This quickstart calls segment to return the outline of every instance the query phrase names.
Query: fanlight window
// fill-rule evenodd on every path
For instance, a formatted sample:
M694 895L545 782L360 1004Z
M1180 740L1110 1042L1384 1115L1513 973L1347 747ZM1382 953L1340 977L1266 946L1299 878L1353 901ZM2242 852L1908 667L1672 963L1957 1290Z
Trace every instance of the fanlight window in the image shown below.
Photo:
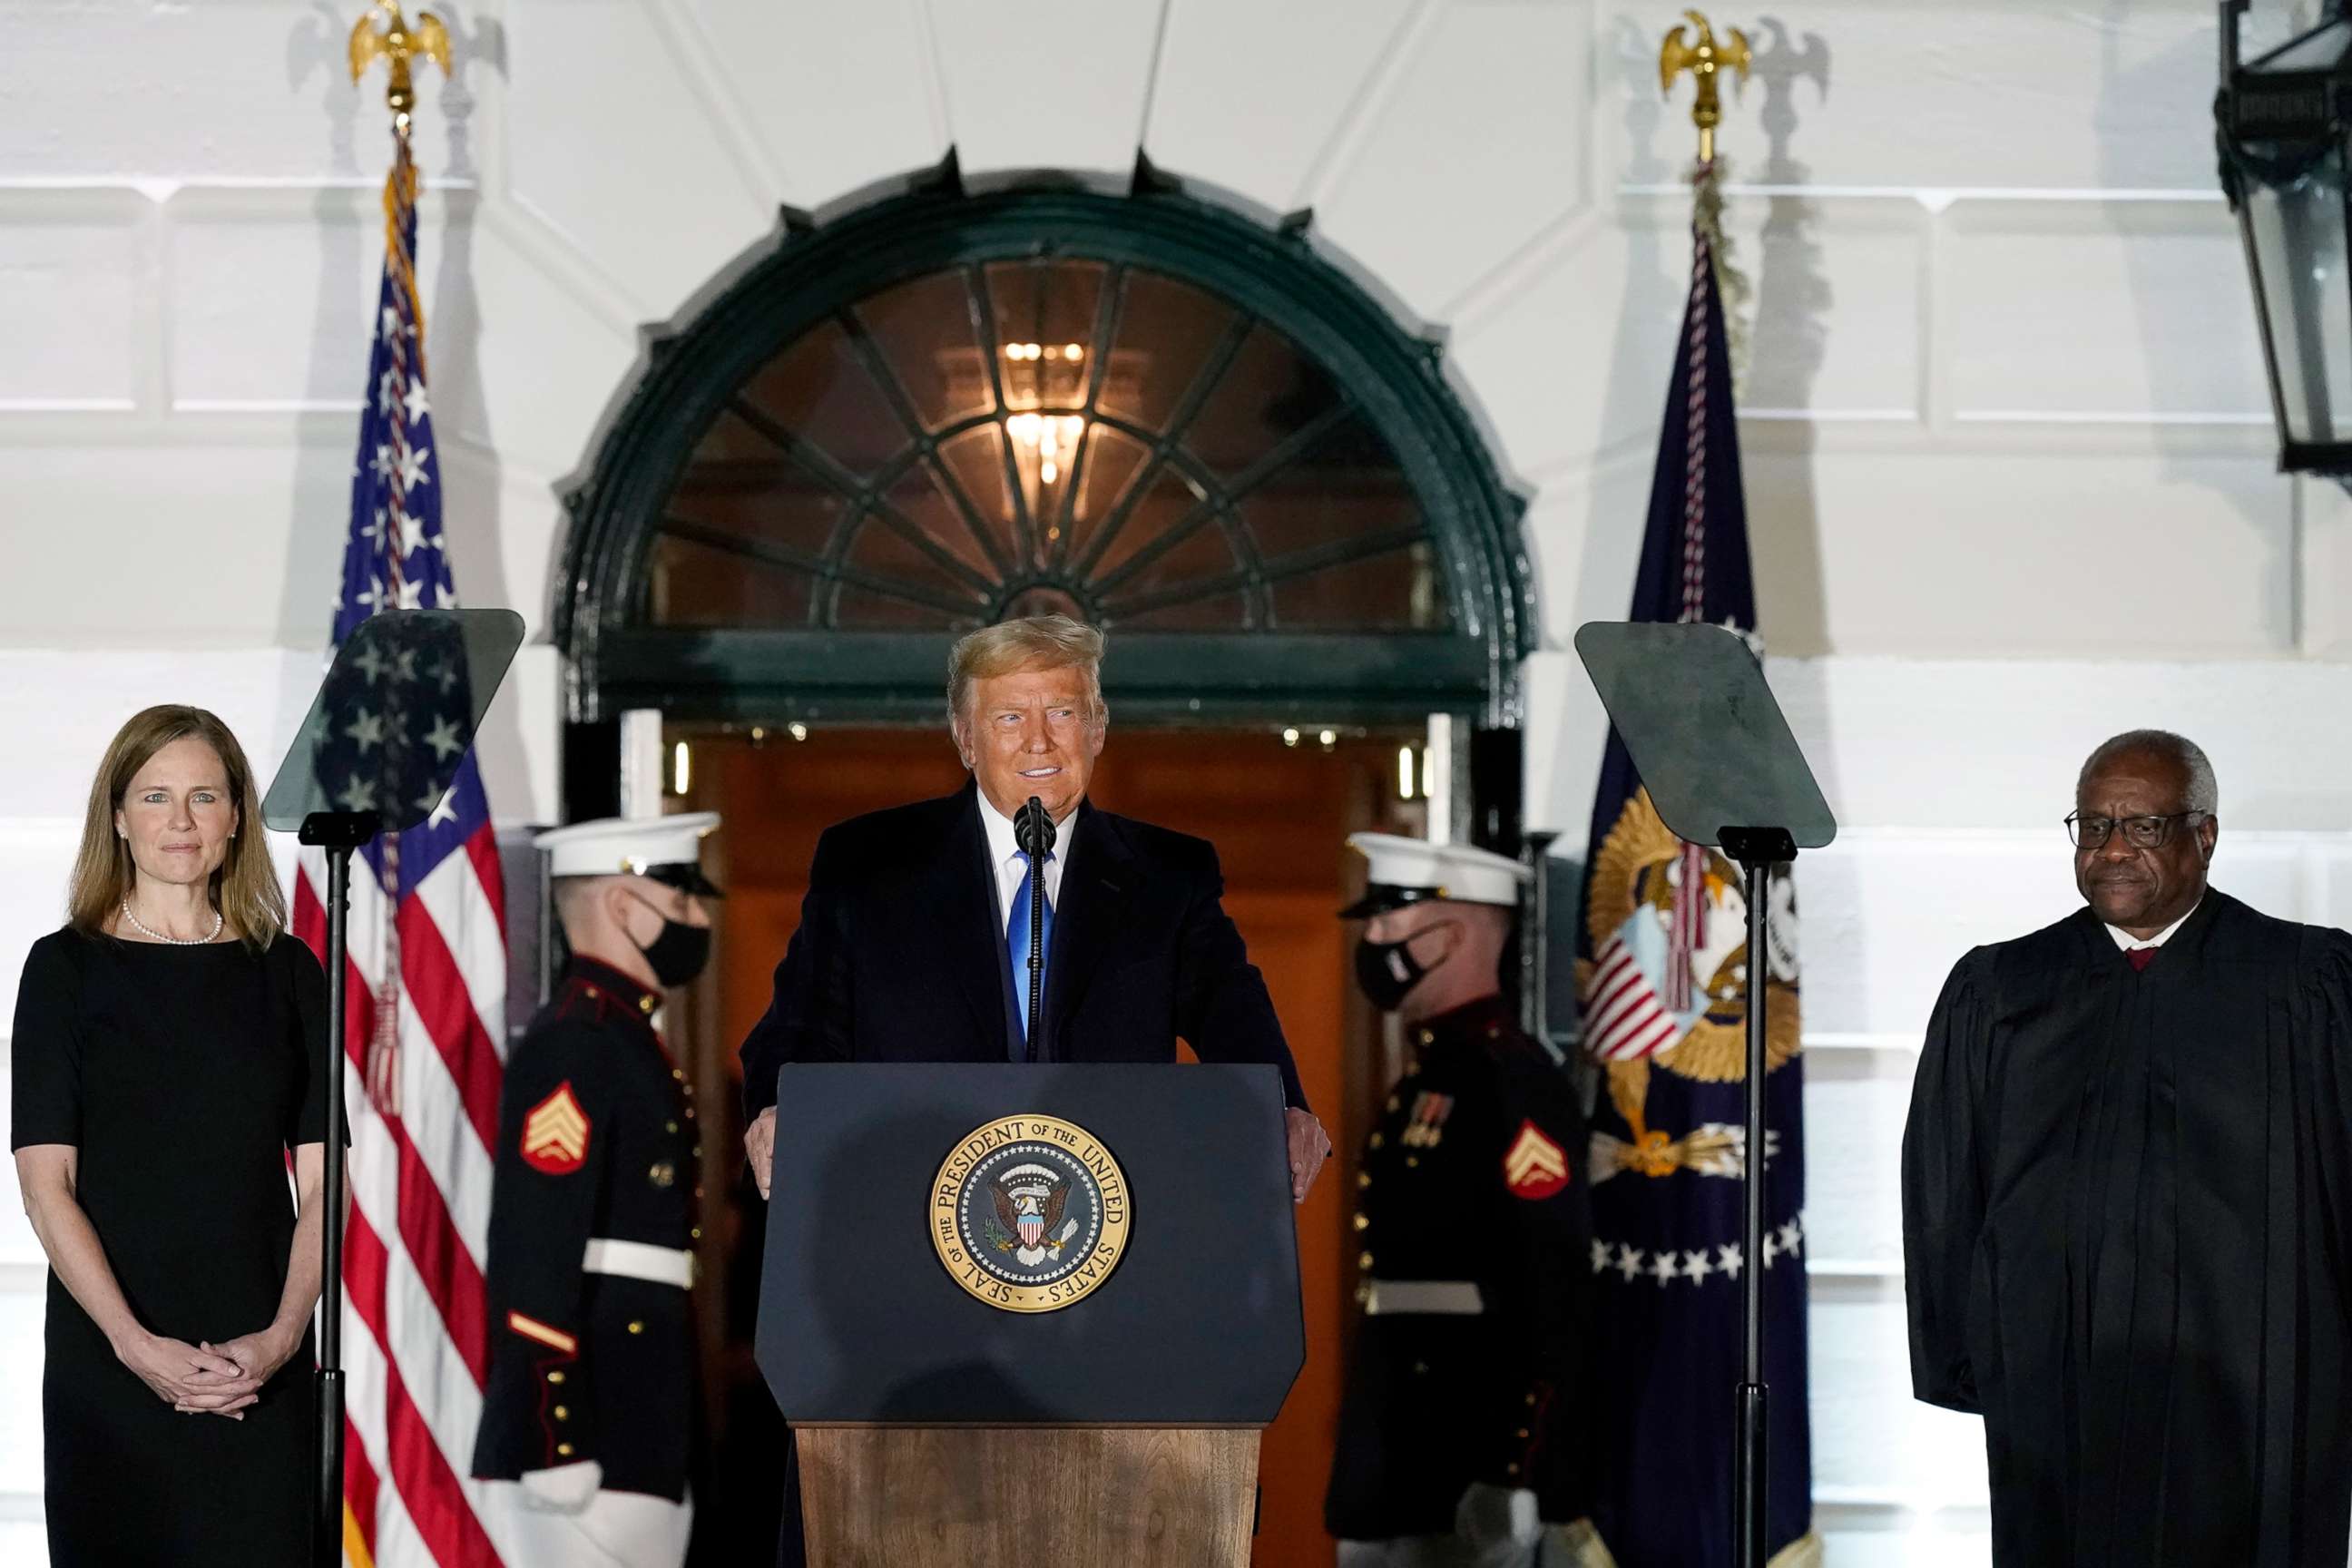
M1396 456L1342 385L1273 325L1192 285L1140 266L1055 258L968 264L900 281L833 312L754 371L702 435L661 510L648 573L648 620L666 626L946 631L1055 608L1106 626L1172 632L1451 630L1425 517Z

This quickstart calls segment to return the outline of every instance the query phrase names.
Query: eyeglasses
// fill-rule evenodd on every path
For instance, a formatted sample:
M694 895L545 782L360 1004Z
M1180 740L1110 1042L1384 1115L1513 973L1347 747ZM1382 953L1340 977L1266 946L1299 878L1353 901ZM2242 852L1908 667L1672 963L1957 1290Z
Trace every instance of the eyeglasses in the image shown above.
M2072 841L2077 847L2095 850L2105 847L2116 830L2121 827L2126 843L2135 848L2149 850L2160 848L2168 841L2174 823L2210 816L2210 812L2189 810L2166 815L2151 815L2117 818L2073 813L2063 820Z

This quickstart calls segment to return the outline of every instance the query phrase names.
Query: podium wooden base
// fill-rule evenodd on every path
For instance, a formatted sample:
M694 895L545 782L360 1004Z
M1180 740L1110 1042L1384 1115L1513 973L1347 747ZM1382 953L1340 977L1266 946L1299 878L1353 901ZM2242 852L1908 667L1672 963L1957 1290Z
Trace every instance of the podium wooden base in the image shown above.
M795 1430L809 1568L1032 1568L1038 1563L1118 1564L1122 1568L1248 1568L1260 1436L1257 1429L875 1426L801 1426Z

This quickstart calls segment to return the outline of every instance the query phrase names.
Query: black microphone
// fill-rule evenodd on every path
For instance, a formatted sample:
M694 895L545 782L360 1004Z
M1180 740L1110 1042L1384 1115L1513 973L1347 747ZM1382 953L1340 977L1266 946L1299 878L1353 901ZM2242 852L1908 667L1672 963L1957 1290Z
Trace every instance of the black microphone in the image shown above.
M1038 1058L1037 1043L1041 1021L1044 956L1043 920L1045 904L1041 868L1055 840L1055 826L1040 799L1033 795L1014 816L1016 843L1027 858L1030 902L1030 944L1027 956L1028 994L1026 1058L1034 1063Z
M1040 798L1033 795L1016 814L1014 819L1016 844L1031 859L1033 872L1037 861L1053 849L1056 837L1056 828Z

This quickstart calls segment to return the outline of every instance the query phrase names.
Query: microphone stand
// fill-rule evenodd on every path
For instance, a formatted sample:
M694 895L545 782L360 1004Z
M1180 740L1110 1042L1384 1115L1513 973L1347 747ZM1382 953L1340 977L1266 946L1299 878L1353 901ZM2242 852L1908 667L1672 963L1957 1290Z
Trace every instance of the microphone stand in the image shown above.
M314 1496L313 1561L325 1568L342 1562L344 1376L341 1357L342 1214L344 1205L345 1083L346 1056L344 1031L349 880L352 853L378 833L383 825L375 813L314 812L303 818L298 842L326 848L327 983L330 1050L326 1085L322 1199L323 1258L315 1382L319 1468Z
M1785 828L1724 827L1720 847L1746 871L1748 955L1747 1074L1744 1099L1746 1148L1742 1334L1742 1379L1738 1391L1734 1485L1734 1559L1740 1568L1764 1568L1768 1553L1768 1390L1764 1372L1763 1250L1767 1131L1764 1124L1764 1092L1767 1069L1768 912L1770 868L1794 860L1798 851L1792 834Z
M1037 1032L1042 1020L1042 975L1044 965L1044 931L1045 890L1043 885L1043 864L1055 841L1056 830L1039 797L1032 795L1015 820L1016 838L1027 858L1030 899L1030 943L1026 964L1029 987L1025 1049L1027 1060L1037 1060Z

